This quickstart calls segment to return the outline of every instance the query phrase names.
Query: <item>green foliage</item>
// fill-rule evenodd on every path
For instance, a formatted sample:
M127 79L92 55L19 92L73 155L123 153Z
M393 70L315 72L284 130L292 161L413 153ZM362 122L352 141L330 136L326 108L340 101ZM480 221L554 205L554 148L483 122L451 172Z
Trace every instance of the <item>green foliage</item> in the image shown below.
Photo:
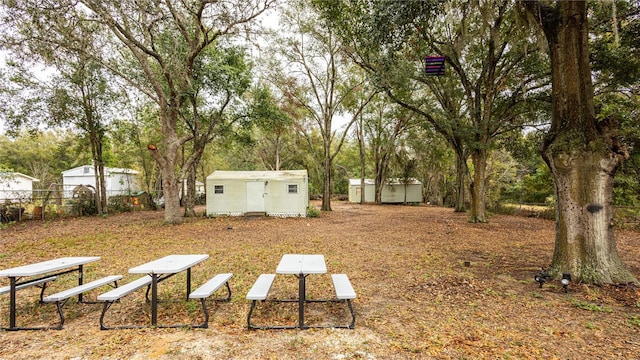
M634 1L618 1L613 4L609 2L591 2L590 5L592 10L590 22L592 26L591 30L594 35L590 37L591 55L591 64L596 76L596 83L604 83L608 86L617 87L638 86L638 79L640 79L640 45L637 40L640 36L640 24L637 17L640 4ZM614 17L612 4L616 12Z
M119 213L132 211L132 207L128 196L120 195L114 196L109 197L108 202L108 213Z
M522 179L522 188L518 195L520 201L526 203L546 203L549 198L554 196L554 188L549 168L543 162L534 169L532 173L526 174Z
M309 206L306 213L307 217L315 218L320 216L321 212L320 210L313 206Z
M41 181L34 183L34 189L45 189L52 183L61 183L61 172L75 166L90 163L88 149L82 147L79 137L71 132L57 131L50 131L31 133L22 131L15 134L14 139L0 134L0 165L13 170L36 178Z
M573 298L570 300L571 304L580 309L595 312L599 312L610 313L614 311L609 307L608 307L603 304L597 304Z
M72 208L73 214L80 216L96 215L98 212L95 201L92 199L74 199L70 201Z

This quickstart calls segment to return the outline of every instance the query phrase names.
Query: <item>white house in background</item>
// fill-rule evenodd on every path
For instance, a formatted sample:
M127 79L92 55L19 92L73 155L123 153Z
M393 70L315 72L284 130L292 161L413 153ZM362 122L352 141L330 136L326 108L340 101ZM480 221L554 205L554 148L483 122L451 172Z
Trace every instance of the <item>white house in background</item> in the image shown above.
M107 196L135 194L141 191L139 179L140 172L132 169L118 168L112 168L104 167L104 177ZM93 165L86 165L63 171L62 174L64 190L67 196L72 192L75 187L80 185L91 186L95 191L96 185L95 173Z
M216 171L206 178L206 209L207 215L214 216L222 215L241 216L250 213L255 213L281 217L305 217L309 203L308 186L308 175L306 170L286 170L282 171Z
M195 188L196 196L200 196L204 194L205 192L205 184L201 182L196 180L195 184ZM181 190L181 195L187 191L187 179L183 180L183 186Z
M382 203L411 203L421 203L423 196L422 192L423 188L422 183L416 179L410 178L406 183L401 179L389 179L384 183L381 196ZM362 188L360 179L349 179L349 201L353 203L360 203ZM371 179L365 179L365 185L364 189L365 195L365 202L375 202L375 181Z
M0 172L0 201L12 201L31 198L33 190L33 182L39 182L39 179L17 172Z

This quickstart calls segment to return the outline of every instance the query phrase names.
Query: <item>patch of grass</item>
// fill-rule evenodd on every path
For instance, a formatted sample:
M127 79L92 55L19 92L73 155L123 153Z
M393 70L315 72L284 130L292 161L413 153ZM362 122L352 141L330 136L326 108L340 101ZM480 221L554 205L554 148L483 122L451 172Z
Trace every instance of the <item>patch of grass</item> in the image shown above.
M590 321L587 321L585 325L585 327L592 330L597 329L597 325L594 323Z
M543 296L540 292L536 291L533 291L531 295L533 295L531 296L535 298L542 299L543 297Z
M190 314L198 313L200 311L201 307L201 303L200 302L192 301L188 301L190 302L186 302L186 311Z
M16 224L16 222L15 222L11 221L13 222L0 223L0 230L3 229L8 228Z
M584 310L586 310L594 312L601 312L610 313L614 311L610 308L602 304L602 305L597 304L581 300L575 299L571 299L571 303L578 308Z
M489 288L484 291L484 293L485 295L498 297L499 295L500 297L500 293L491 288Z
M306 346L305 339L301 337L297 337L297 336L289 340L288 347L293 350L295 350Z
M640 315L636 315L634 316L630 316L629 321L632 326L635 326L640 328Z

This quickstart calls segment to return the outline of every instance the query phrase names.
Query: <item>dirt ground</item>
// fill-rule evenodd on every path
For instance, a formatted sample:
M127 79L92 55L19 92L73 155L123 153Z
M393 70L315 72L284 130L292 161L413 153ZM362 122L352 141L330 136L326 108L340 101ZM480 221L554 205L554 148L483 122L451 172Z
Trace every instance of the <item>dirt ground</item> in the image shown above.
M333 210L316 218L196 218L178 226L163 226L163 212L137 212L97 217L25 222L0 230L0 269L63 256L101 256L101 260L86 267L87 278L122 273L125 282L138 277L127 273L129 268L168 254L207 253L211 258L193 268L194 288L220 272L231 272L232 301L225 303L210 302L210 327L206 329L167 329L153 328L101 331L98 326L102 305L77 304L74 298L65 305L66 322L63 330L0 332L0 359L363 359L640 359L640 290L632 285L597 287L571 283L567 294L556 280L539 288L532 277L542 266L549 265L553 251L554 223L548 220L511 216L492 216L487 224L468 224L466 215L444 208L421 206L378 206L333 202ZM317 253L324 254L330 273L347 273L358 295L353 304L357 315L355 329L264 330L249 331L246 324L250 303L244 296L261 273L273 273L284 253ZM183 301L185 277L182 273L160 284L159 323L202 322L200 303ZM113 306L105 320L110 324L149 324L149 306L144 300L144 291L139 290ZM37 304L38 289L23 289L18 294L19 325L56 324L55 306ZM256 324L291 324L297 322L297 309L290 303L264 303L256 310ZM630 270L640 278L640 232L616 231L618 250ZM313 324L349 322L346 305L314 303L307 308L306 319ZM308 276L308 296L323 299L334 295L329 274ZM269 296L290 299L298 294L295 276L278 275ZM0 296L0 325L8 326L8 294ZM76 279L56 279L46 293L70 287ZM95 298L100 291L93 291L86 297ZM0 279L0 286L7 285L6 279Z

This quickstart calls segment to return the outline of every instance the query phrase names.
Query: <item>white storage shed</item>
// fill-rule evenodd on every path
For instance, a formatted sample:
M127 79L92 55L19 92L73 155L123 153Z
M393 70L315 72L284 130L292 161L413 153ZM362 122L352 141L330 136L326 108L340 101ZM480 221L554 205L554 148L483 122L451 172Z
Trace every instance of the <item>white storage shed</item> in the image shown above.
M141 191L139 179L139 171L123 168L112 168L104 167L105 184L107 196L124 195L135 194ZM76 186L82 185L96 188L96 183L94 167L91 164L70 169L62 172L64 190L67 197Z
M411 203L421 203L423 187L421 182L411 177L406 183L401 179L389 179L384 183L381 196L382 203ZM353 203L360 203L362 187L360 179L349 179L349 201ZM371 179L365 179L365 185L364 189L365 195L365 202L375 202L375 182Z
M0 172L0 201L6 201L26 199L31 198L33 190L33 182L39 182L39 180L30 176L16 172Z
M309 203L308 186L308 175L306 170L286 170L282 171L216 171L206 178L206 211L209 216L227 215L232 216L241 216L251 213L282 217L305 217Z

